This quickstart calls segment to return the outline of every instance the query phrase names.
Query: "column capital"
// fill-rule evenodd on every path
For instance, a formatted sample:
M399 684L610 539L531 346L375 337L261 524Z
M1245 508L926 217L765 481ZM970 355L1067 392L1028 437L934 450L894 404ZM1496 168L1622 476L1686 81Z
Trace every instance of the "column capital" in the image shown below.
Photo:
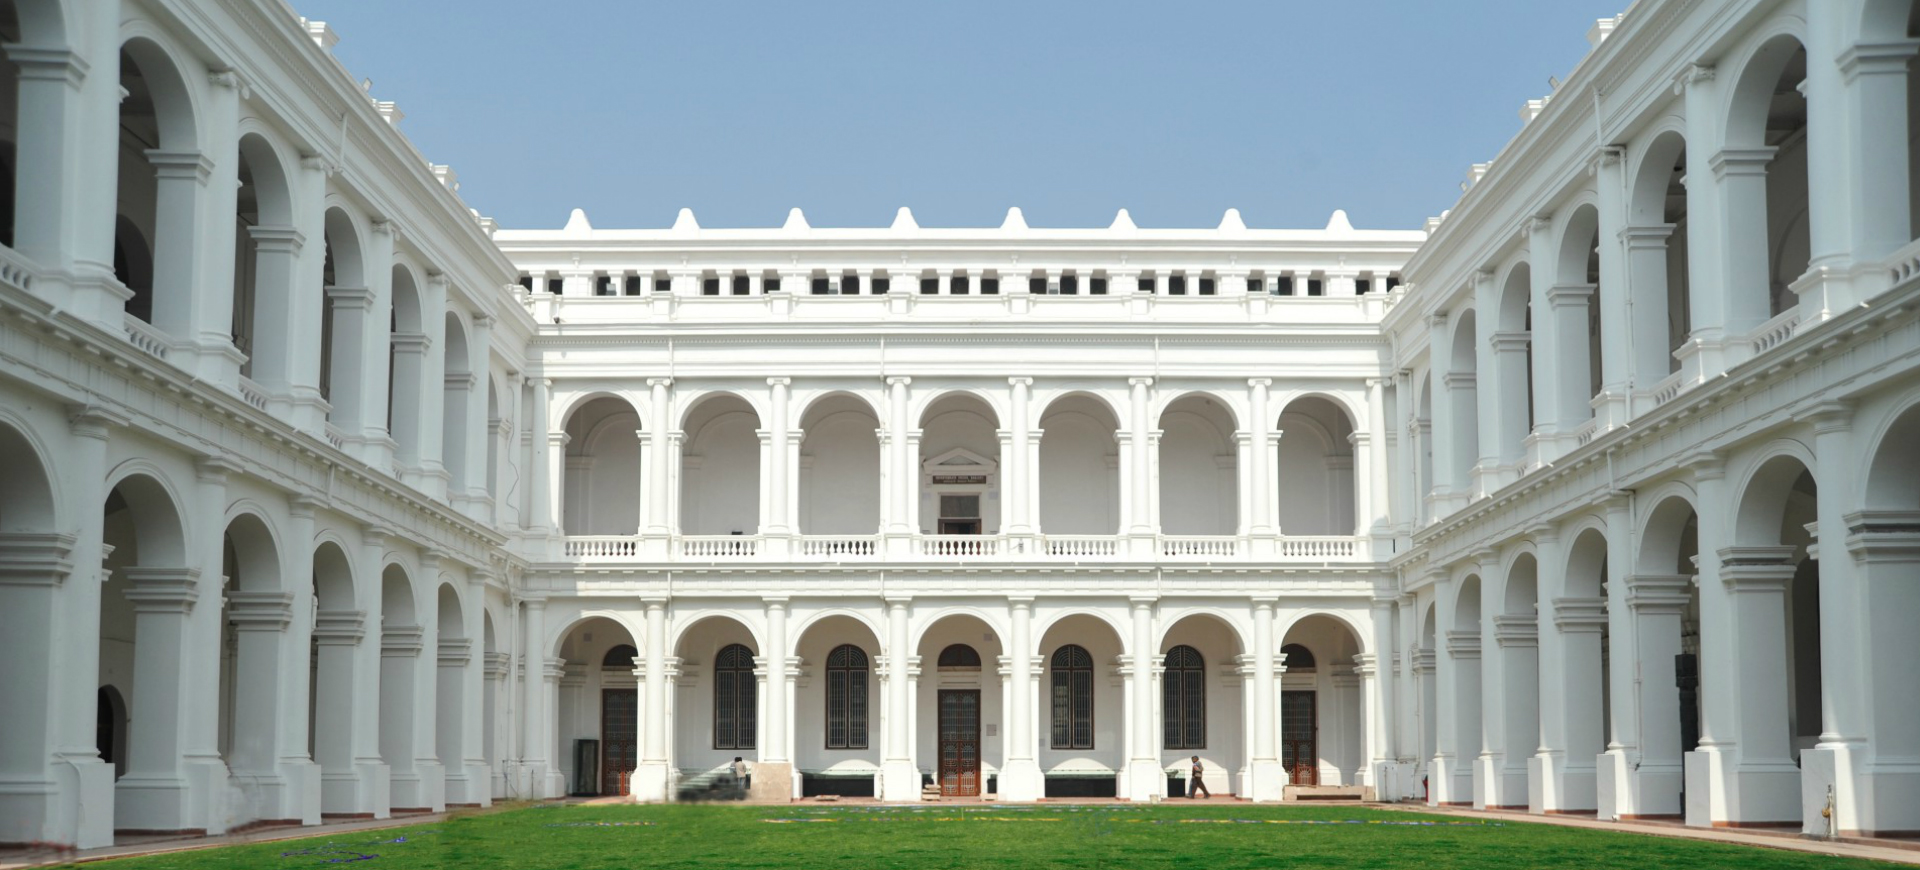
M312 519L322 505L321 501L311 496L304 494L297 494L288 499L289 514L296 519Z
M317 644L325 646L353 646L364 638L366 615L365 610L320 610L316 614L312 635Z
M771 377L766 379L766 383L770 386L775 387L791 386L791 377Z
M1804 411L1794 414L1794 420L1811 424L1816 434L1829 434L1849 431L1855 406L1851 400L1838 399L1821 402Z
M71 434L77 437L105 441L113 430L127 425L131 422L127 417L102 405L86 404L69 405L68 421Z
M1607 626L1606 600L1602 598L1576 598L1557 598L1552 601L1554 624L1563 633L1598 633Z
M1690 601L1693 575L1675 574L1633 574L1626 578L1628 606L1636 613L1651 614L1659 613L1676 614L1682 612Z
M1702 450L1681 457L1679 464L1682 468L1690 470L1696 480L1718 480L1724 478L1726 461L1724 454L1718 451Z
M664 611L669 601L668 597L662 596L642 596L641 600L647 611L651 612Z
M1248 386L1254 388L1263 388L1270 387L1272 383L1272 378L1251 378L1247 380Z
M883 600L890 611L902 611L911 605L913 600L911 595L884 595Z
M1460 631L1456 630L1446 632L1446 643L1449 656L1455 659L1470 660L1478 660L1481 656L1481 637L1478 631Z
M1779 148L1768 146L1727 147L1711 156L1707 162L1716 179L1722 179L1731 176L1742 176L1764 178L1768 167Z
M1155 382L1155 378L1148 376L1134 376L1128 378L1128 384L1132 387L1151 387Z
M1523 224L1523 236L1548 232L1552 228L1553 222L1551 214L1535 214L1526 218Z
M1843 52L1837 60L1845 83L1850 84L1861 75L1894 74L1905 75L1908 63L1920 50L1920 40L1902 39L1857 43Z
M1159 601L1159 595L1141 594L1138 594L1129 596L1129 603L1132 609L1136 611L1143 610L1149 610L1155 606Z
M650 377L645 381L649 387L669 387L673 385L674 381L673 377Z
M1590 304L1597 291L1597 285L1589 284L1555 284L1546 291L1546 297L1552 310L1584 309Z
M304 234L290 226L257 225L247 228L247 235L255 243L259 253L272 253L288 255L296 255L304 247Z
M1537 647L1539 631L1537 617L1501 614L1493 617L1495 644L1501 648L1526 648Z
M1033 378L1029 377L1009 377L1008 382L1011 386L1018 387L1024 386L1029 387L1033 384Z
M19 69L19 77L26 80L45 81L65 81L69 87L78 88L84 80L91 65L83 58L69 49L35 47L17 43L8 43L0 46L8 60L12 61Z
M1720 549L1717 553L1720 563L1720 574L1723 585L1731 592L1780 592L1785 590L1797 572L1797 566L1792 560L1799 548L1792 546L1735 546Z
M289 592L253 592L236 590L226 593L227 606L227 619L242 631L282 631L291 623L293 594Z
M156 177L160 179L181 179L203 184L209 179L214 165L212 160L199 151L151 149L144 152L150 164L154 167Z
M911 384L912 380L911 376L897 375L885 377L885 384L890 387L897 386L905 386Z
M182 567L172 568L158 568L130 565L119 572L130 581L130 588L125 590L124 597L133 604L136 613L186 613L191 611L199 596L199 569Z

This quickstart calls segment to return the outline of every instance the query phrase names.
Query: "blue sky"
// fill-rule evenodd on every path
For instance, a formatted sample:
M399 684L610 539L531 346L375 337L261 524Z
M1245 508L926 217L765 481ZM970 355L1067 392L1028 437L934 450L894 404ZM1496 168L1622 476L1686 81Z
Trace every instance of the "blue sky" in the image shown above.
M744 3L721 0L292 0L300 14L329 22L343 37L336 56L407 115L401 127L431 160L455 167L466 202L511 228L559 227L572 207L585 208L596 227L667 227L680 207L692 207L703 226L777 226L798 205L814 226L884 226L906 204L922 226L998 226L1008 206L1019 205L1032 226L1105 226L1125 206L1139 226L1212 226L1232 206L1254 227L1319 227L1340 207L1362 228L1413 228L1454 203L1468 164L1489 159L1519 128L1518 109L1579 62L1592 20L1617 13L1628 0L1264 0L1260 2L839 2Z

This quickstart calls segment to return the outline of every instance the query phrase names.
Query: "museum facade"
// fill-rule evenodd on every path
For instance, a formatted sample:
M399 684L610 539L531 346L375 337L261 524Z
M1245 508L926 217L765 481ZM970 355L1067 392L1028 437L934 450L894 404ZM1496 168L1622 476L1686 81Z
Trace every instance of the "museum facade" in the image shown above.
M905 207L883 228L813 228L798 208L778 228L705 228L684 208L668 229L598 229L577 209L561 229L503 230L461 202L456 176L407 142L396 105L376 99L331 56L335 33L271 0L0 0L0 646L0 843L109 844L116 834L215 833L589 793L668 801L709 788L743 757L758 799L867 794L889 801L1177 796L1195 755L1216 790L1260 801L1333 793L1623 819L1887 834L1920 831L1920 701L1906 669L1920 647L1920 275L1912 0L1644 0L1590 30L1588 56L1522 113L1515 139L1468 174L1454 208L1414 230L1248 228L1234 209L1209 229L1031 227L1016 207L997 228L922 228Z

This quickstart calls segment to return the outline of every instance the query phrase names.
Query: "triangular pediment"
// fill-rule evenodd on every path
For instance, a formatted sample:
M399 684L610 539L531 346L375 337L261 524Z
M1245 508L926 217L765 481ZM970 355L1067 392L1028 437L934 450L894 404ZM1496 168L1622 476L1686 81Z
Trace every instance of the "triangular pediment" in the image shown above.
M941 475L989 475L997 471L997 462L964 448L955 448L923 461L923 471L928 474Z

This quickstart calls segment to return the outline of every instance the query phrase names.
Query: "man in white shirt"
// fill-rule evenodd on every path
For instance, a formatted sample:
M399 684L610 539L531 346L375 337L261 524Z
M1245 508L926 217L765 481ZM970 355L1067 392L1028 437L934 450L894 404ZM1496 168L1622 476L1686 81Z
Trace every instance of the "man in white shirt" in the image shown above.
M751 768L741 757L736 756L729 767L732 774L741 784L742 790L751 790Z

